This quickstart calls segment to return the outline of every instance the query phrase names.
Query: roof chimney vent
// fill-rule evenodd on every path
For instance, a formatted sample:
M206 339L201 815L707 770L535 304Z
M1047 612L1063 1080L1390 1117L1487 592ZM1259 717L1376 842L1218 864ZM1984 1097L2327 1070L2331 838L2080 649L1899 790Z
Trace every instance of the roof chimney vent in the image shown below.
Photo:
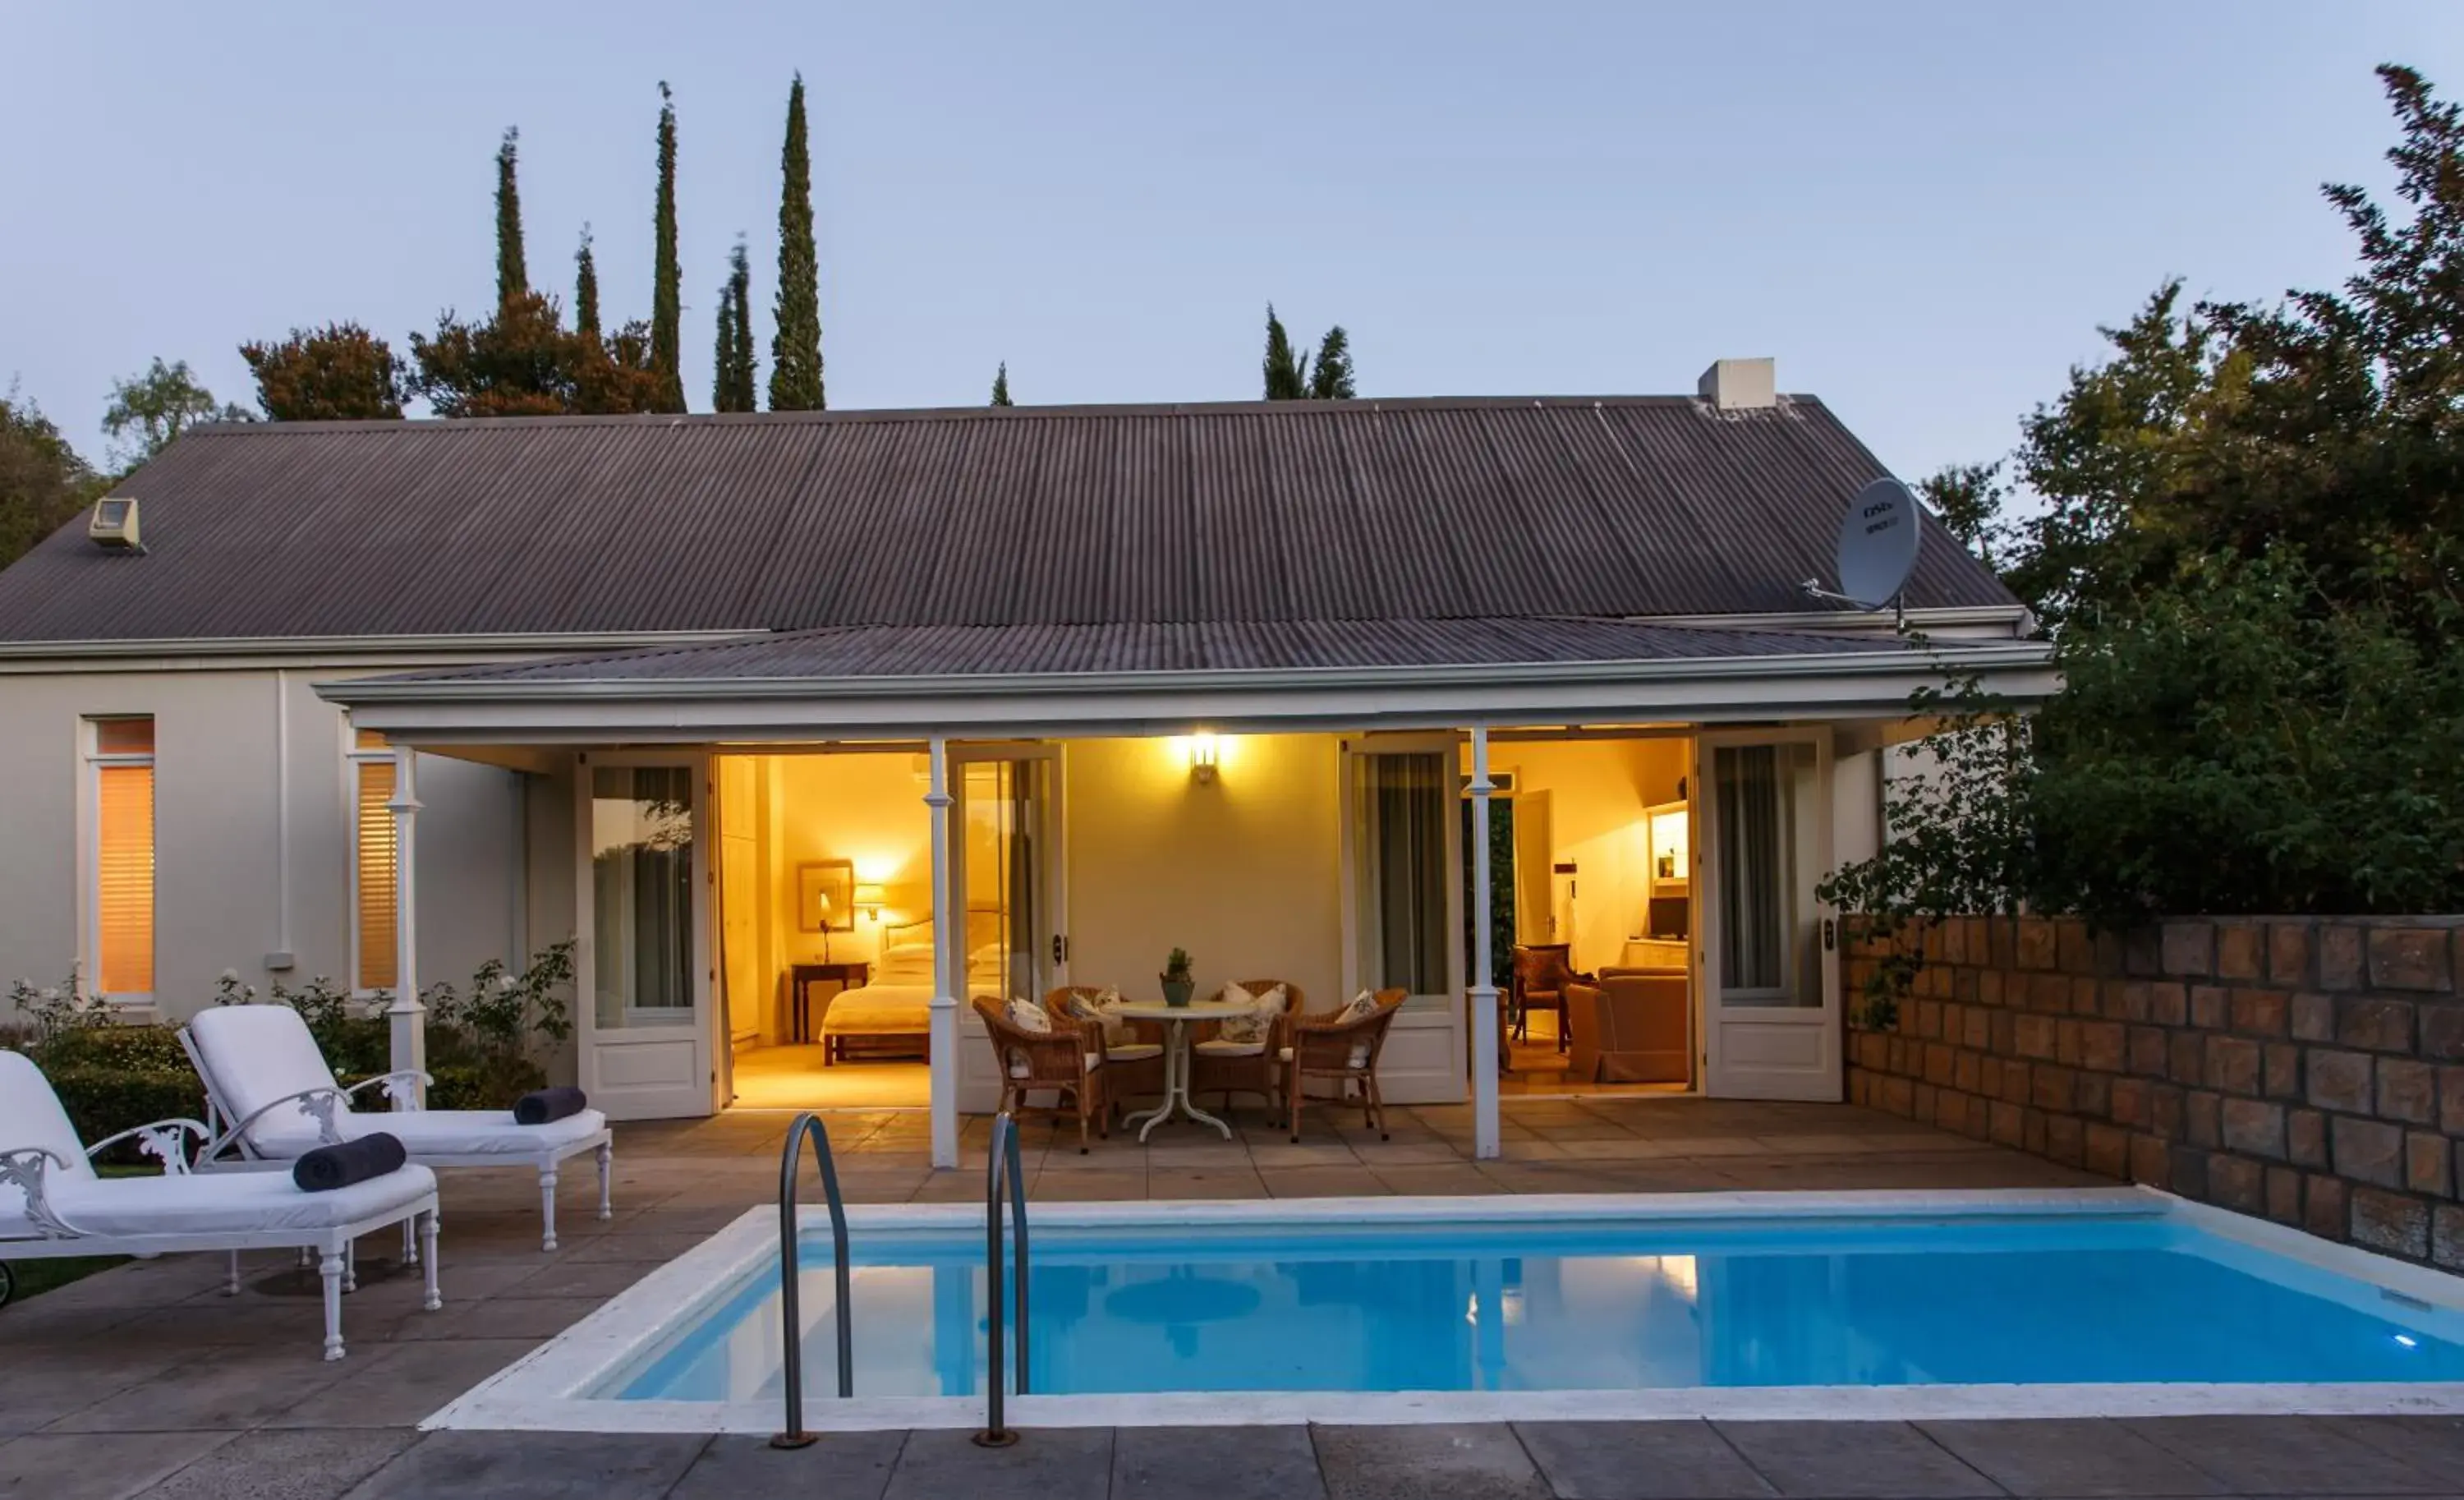
M1774 360L1769 358L1718 360L1705 371L1698 384L1698 396L1721 411L1771 408L1776 406Z
M89 539L105 550L144 553L140 537L137 498L125 496L107 496L97 502L88 529Z

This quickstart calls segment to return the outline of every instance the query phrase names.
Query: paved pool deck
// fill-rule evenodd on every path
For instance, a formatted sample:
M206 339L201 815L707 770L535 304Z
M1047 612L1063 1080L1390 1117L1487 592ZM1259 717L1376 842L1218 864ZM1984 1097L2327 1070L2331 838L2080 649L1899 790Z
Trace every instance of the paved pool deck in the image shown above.
M774 1202L783 1114L736 1113L706 1121L620 1128L615 1220L596 1222L586 1169L562 1183L560 1250L538 1250L536 1181L526 1170L445 1173L444 1312L420 1313L413 1278L387 1274L385 1236L366 1245L368 1278L344 1306L348 1359L321 1363L315 1282L275 1255L250 1257L241 1296L220 1295L221 1258L191 1255L128 1265L0 1311L0 1496L62 1500L127 1496L367 1497L758 1497L1179 1500L1370 1500L1375 1497L2464 1495L2464 1420L2209 1418L2133 1422L1607 1423L1353 1428L1331 1396L1324 1426L1036 1431L1012 1450L980 1450L951 1431L831 1436L803 1452L777 1453L757 1440L416 1431L418 1422L753 1205ZM1184 1123L1159 1129L1149 1147L1117 1137L1079 1156L1074 1136L1029 1126L1026 1160L1036 1200L2092 1185L2100 1179L1852 1106L1589 1099L1507 1101L1505 1160L1471 1161L1466 1109L1395 1110L1391 1141L1339 1118L1314 1119L1299 1147L1251 1111L1232 1142ZM969 1122L967 1168L932 1172L922 1114L883 1111L829 1117L848 1196L864 1202L979 1201L984 1121Z

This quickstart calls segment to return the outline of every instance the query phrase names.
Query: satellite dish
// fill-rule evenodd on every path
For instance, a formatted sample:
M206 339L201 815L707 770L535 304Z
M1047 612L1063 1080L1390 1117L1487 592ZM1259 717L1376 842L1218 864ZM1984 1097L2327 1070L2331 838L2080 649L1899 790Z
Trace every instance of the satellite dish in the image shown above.
M1855 496L1842 522L1837 548L1837 565L1842 597L1871 610L1887 607L1899 596L1915 563L1920 537L1918 502L1911 491L1898 479L1882 478L1869 483Z

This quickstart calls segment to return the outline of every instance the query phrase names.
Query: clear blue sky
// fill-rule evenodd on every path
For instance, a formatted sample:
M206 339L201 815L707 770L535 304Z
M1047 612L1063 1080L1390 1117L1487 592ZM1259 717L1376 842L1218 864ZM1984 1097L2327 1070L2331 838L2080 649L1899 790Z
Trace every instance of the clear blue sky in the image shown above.
M491 157L502 127L518 123L531 273L569 298L572 246L591 222L610 315L648 315L656 83L677 90L689 393L707 408L714 295L737 232L749 234L765 376L784 92L798 67L810 86L828 391L836 408L979 404L1001 359L1023 404L1256 397L1263 307L1272 298L1299 336L1348 325L1366 394L1681 392L1715 356L1775 355L1783 389L1819 393L1902 474L2006 451L2017 419L2167 274L2204 294L2256 298L2343 276L2349 243L2316 186L2330 177L2384 185L2391 127L2369 67L2400 59L2464 92L2464 5L2252 0L2009 4L1287 3L602 4L45 4L0 0L0 137L11 142L0 253L0 369L94 454L109 383L158 354L188 360L219 396L253 400L235 344L297 325L354 318L393 340L492 297Z

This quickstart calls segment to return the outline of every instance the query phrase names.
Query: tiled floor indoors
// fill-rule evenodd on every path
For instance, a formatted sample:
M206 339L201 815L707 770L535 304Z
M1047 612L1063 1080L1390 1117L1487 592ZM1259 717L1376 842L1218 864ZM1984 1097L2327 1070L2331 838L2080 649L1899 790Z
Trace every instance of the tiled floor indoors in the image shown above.
M2464 1423L2446 1420L2202 1419L2131 1423L1673 1423L1371 1428L1342 1426L1339 1396L1318 1427L1037 1431L1009 1451L980 1450L953 1431L834 1436L801 1453L775 1453L757 1440L416 1432L417 1422L744 1210L774 1199L781 1114L738 1112L711 1121L622 1129L615 1221L593 1220L587 1171L565 1180L561 1249L538 1250L535 1189L527 1173L449 1172L442 1258L448 1310L422 1314L411 1279L373 1274L344 1309L349 1358L320 1363L313 1285L272 1256L255 1258L239 1299L220 1296L217 1257L179 1257L130 1265L0 1311L0 1496L68 1500L93 1496L404 1497L883 1497L1339 1500L1367 1497L2464 1495ZM1083 1156L1038 1124L1026 1136L1036 1199L2062 1185L2089 1180L2057 1166L1846 1106L1588 1100L1508 1100L1506 1160L1469 1160L1467 1110L1396 1110L1390 1142L1339 1118L1314 1119L1299 1147L1247 1110L1234 1142L1176 1123L1143 1148L1117 1136ZM925 1115L887 1111L830 1118L849 1195L865 1201L979 1201L980 1169L934 1174L925 1163ZM979 1164L984 1123L966 1135Z

